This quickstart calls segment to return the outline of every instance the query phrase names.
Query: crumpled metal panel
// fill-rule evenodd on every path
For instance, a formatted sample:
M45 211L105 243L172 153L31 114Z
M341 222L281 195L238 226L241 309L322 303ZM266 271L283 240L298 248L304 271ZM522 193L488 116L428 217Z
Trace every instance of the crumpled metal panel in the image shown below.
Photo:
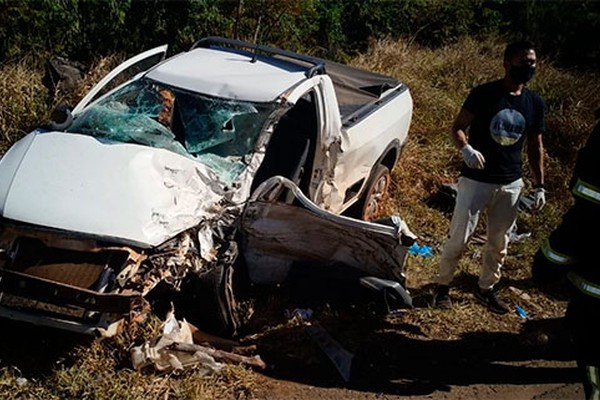
M248 263L251 277L258 282L273 282L286 276L278 271L278 263L283 269L291 261L310 261L324 265L339 263L361 270L367 275L403 281L405 260L411 241L403 244L401 239L415 237L402 220L398 216L394 226L362 221L326 212L307 199L293 182L281 177L275 177L268 180L256 190L252 200L244 211L241 228L245 238L244 247L244 254ZM304 207L300 207L274 201L284 189L290 190Z

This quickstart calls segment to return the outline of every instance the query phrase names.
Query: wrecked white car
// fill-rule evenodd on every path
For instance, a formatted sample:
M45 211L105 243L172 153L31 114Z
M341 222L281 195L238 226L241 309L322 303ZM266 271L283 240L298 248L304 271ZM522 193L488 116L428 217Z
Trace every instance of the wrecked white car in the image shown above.
M12 146L0 160L0 316L74 331L112 335L124 319L142 317L160 302L175 302L178 315L196 323L198 327L223 335L232 335L238 326L231 277L236 266L243 264L254 283L284 282L291 265L298 260L321 265L342 264L359 270L374 283L403 282L404 259L414 236L398 216L381 223L373 222L410 128L412 101L408 88L397 79L308 56L214 36L197 41L190 50L165 59L166 45L146 52L126 61L98 83L72 111L66 110L62 120L33 131Z

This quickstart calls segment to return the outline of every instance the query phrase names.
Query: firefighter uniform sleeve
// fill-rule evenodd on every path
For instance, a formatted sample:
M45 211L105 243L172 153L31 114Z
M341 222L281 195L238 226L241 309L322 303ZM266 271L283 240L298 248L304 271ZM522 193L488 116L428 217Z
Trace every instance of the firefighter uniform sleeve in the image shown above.
M600 123L596 122L592 133L579 153L570 184L570 188L575 200L573 206L565 213L560 224L542 244L534 257L532 268L532 278L539 283L550 283L559 280L572 270L576 273L583 272L584 276L589 276L590 261L598 258L597 238L600 226Z
M564 215L561 223L542 244L536 253L534 257L532 268L532 276L535 281L541 284L546 284L556 282L564 277L569 271L579 260L576 256L579 252L580 243L579 240L580 228L578 230L579 216L575 209L571 209Z
M596 204L600 204L600 198L597 198L597 195L600 191L600 122L597 121L591 134L584 145L579 151L570 184L570 189L576 199L579 198L590 201ZM600 118L600 108L597 112Z

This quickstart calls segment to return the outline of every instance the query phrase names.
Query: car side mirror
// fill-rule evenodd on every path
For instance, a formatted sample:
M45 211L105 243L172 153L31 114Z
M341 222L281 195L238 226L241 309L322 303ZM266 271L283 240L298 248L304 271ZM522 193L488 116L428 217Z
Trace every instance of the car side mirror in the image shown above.
M62 103L56 107L53 111L51 115L51 120L47 127L49 130L58 131L63 131L67 129L71 125L73 121L73 117L71 113L71 108L67 103Z

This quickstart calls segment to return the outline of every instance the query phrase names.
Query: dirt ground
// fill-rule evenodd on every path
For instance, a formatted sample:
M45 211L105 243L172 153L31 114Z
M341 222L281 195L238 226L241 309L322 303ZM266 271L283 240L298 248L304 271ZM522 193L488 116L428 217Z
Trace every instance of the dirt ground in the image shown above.
M465 353L472 353L475 347L483 345L481 338L454 343L420 343L408 340L400 340L391 347L390 352L397 352L400 357L394 357L390 354L378 354L379 349L360 360L361 376L348 383L342 380L333 366L326 358L307 368L299 365L282 368L261 374L258 380L261 389L257 394L257 399L355 399L359 400L376 399L492 399L496 400L507 399L555 400L584 399L582 386L578 382L574 362L567 360L552 360L532 357L528 360L512 360L513 357L494 357L498 360L488 359L474 360L475 357L460 357ZM394 358L398 364L389 362ZM530 358L526 356L513 358Z
M340 286L329 291L346 294L335 301L312 297L323 288L316 288L313 281L312 289L282 287L263 296L254 306L264 310L249 322L244 342L257 345L257 352L268 366L266 370L254 372L257 381L252 396L261 400L292 399L358 399L487 399L576 400L584 397L572 357L572 350L561 318L533 318L525 320L514 313L500 316L491 313L467 296L463 299L457 293L455 310L446 312L428 307L425 294L413 293L416 309L390 314L372 293ZM3 325L1 366L12 359L21 371L48 369L65 354L72 343L71 335L7 321ZM292 317L286 313L292 303L279 301L287 296L305 311L314 311L310 318ZM483 329L467 319L459 331L455 319L459 315L468 315L471 310L480 313ZM323 349L335 350L340 365L346 365L348 374L343 376ZM318 341L310 333L311 326L321 327L331 341ZM322 285L329 287L332 283L324 281ZM357 296L361 298L355 302L349 300ZM45 368L40 362L49 363ZM318 343L326 343L322 349Z
M440 388L433 388L429 382L422 387L399 387L390 391L374 389L361 391L345 388L326 386L317 386L301 383L291 383L287 381L264 379L265 388L258 398L263 399L288 399L292 400L307 399L355 399L359 400L376 399L435 399L458 400L471 399L518 400L522 399L547 400L584 399L582 388L576 384L538 383L504 383L488 384L482 383L460 384L449 384L441 383ZM550 366L550 368L561 368L561 366Z
M310 319L295 318L296 324L288 323L249 337L257 345L259 353L268 366L267 370L258 374L259 390L255 395L260 399L502 399L534 400L584 399L583 391L572 355L572 348L561 314L567 303L556 301L554 310L545 306L554 317L533 312L533 305L520 303L531 312L526 319L514 313L495 315L474 300L470 293L456 293L455 309L451 311L438 310L430 306L427 288L412 293L416 308L391 315L374 294L358 290L361 301L349 302L349 297L358 295L355 289L337 287L345 294L337 306L331 299L314 299L314 304L304 296L297 304L314 312ZM323 347L332 352L340 365L351 365L346 380L309 331L309 324L320 325L332 340ZM316 294L321 288L311 286L298 289L282 288L293 298L295 292ZM506 289L502 292L509 303L517 304ZM332 293L331 283L321 282ZM464 323L455 321L457 317L465 318Z
M256 352L268 366L266 370L253 372L256 380L251 396L260 400L292 399L332 399L405 399L576 400L584 398L572 354L572 348L561 316L566 302L539 298L532 289L532 299L529 303L519 302L530 313L526 319L514 313L495 315L474 300L471 289L475 286L475 276L459 276L459 288L452 293L455 304L452 310L440 310L430 306L430 289L425 284L411 290L415 308L391 313L379 294L340 280L338 270L335 281L308 275L299 276L296 284L253 293L254 312L240 338L242 343L256 345ZM69 335L3 320L0 350L0 366L15 365L28 376L29 371L51 370L54 364L64 356L74 341ZM513 306L518 303L513 294L505 285L501 294ZM289 311L300 309L305 313L291 318ZM526 282L508 281L510 285L526 287ZM347 282L357 282L354 277L348 276Z

